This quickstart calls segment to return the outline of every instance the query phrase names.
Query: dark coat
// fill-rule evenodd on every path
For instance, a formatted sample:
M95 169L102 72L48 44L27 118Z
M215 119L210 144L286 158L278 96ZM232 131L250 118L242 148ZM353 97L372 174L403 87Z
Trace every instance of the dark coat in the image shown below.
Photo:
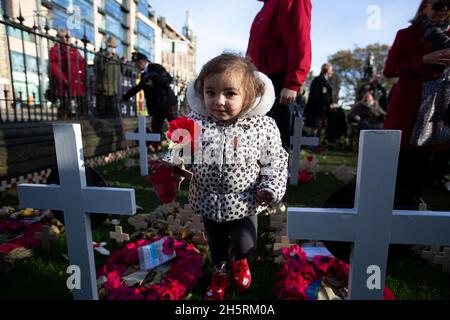
M358 90L358 95L356 101L360 101L364 99L365 94L370 93L371 93L374 98L378 103L381 108L385 111L387 110L388 99L386 90L381 83L376 84L372 82L364 85Z
M349 122L358 122L355 119L356 116L358 116L362 119L359 121L359 128L362 129L381 129L383 126L383 120L386 113L379 105L375 100L371 106L365 102L361 101L354 106L348 116Z
M332 102L332 88L330 84L323 74L315 78L314 78L311 84L309 96L307 105L305 111L305 125L312 127L320 127L319 123L323 118L327 116Z
M408 28L400 30L397 34L393 45L389 52L385 65L384 71L384 75L389 78L400 77L392 92L392 96L388 107L388 111L384 123L384 128L402 130L401 148L406 149L411 148L410 141L411 134L415 124L417 113L421 103L422 87L423 82L436 79L442 75L444 68L439 66L428 66L422 64L423 56L433 51L432 45L425 40L423 31L419 26L413 25Z
M341 138L341 137L347 133L347 125L345 111L341 108L332 108L328 114L328 118L326 130L326 135L329 142L335 142Z
M146 70L142 73L140 82L136 86L132 88L124 95L124 99L128 100L142 90L144 91L148 112L151 116L160 113L166 113L168 109L177 104L177 99L173 91L170 86L172 79L170 75L162 65L154 63L149 63Z

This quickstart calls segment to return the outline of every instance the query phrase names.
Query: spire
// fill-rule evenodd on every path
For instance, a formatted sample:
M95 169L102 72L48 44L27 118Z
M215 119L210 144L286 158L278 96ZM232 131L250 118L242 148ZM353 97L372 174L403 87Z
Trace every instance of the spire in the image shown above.
M21 25L22 23L23 25L23 22L25 19L22 14L21 5L20 1L19 4L19 17L17 18Z
M190 40L193 40L193 35L194 37L193 31L193 27L190 12L190 10L187 10L186 13L186 19L185 24L182 31L183 35Z

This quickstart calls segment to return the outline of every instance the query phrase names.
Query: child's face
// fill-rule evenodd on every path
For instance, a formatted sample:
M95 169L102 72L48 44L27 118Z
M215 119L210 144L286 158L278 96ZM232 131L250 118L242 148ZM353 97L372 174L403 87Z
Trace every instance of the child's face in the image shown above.
M238 116L242 110L244 97L241 84L242 75L231 76L228 74L221 73L223 74L213 74L206 77L204 83L203 96L207 112L217 119L223 121L230 120Z

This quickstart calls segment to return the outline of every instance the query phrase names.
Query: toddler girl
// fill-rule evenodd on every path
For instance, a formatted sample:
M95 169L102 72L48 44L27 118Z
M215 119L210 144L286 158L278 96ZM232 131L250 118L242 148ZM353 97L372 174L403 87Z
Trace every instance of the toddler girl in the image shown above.
M223 299L227 288L231 283L238 292L249 288L251 281L251 275L246 258L255 251L257 235L257 215L266 209L268 205L277 203L281 200L286 190L288 171L288 154L282 147L279 130L274 120L266 115L273 105L275 98L273 85L269 78L257 71L254 65L247 59L233 54L223 54L208 62L203 68L195 82L189 86L187 93L188 102L192 111L188 116L201 127L199 147L194 156L194 160L190 167L193 174L189 190L189 202L195 213L202 215L214 270L211 281L206 293L206 299Z

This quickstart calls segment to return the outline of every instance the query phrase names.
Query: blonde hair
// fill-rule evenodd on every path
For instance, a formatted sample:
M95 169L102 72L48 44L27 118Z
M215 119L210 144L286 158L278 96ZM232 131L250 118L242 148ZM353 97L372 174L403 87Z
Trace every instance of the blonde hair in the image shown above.
M230 75L238 73L242 75L243 104L241 114L250 108L256 100L256 98L264 93L264 84L256 75L257 70L253 63L246 57L237 54L227 53L223 53L206 63L203 67L199 75L195 81L194 86L195 90L204 98L204 81L209 75L221 74L225 73Z
M430 0L422 0L415 15L409 22L414 25L415 24L419 21L420 18L424 15L423 12L422 12L425 6ZM445 22L450 23L450 15L446 18Z
M61 27L62 28L58 28L57 33L57 37L70 37L70 33L69 30L66 29Z

